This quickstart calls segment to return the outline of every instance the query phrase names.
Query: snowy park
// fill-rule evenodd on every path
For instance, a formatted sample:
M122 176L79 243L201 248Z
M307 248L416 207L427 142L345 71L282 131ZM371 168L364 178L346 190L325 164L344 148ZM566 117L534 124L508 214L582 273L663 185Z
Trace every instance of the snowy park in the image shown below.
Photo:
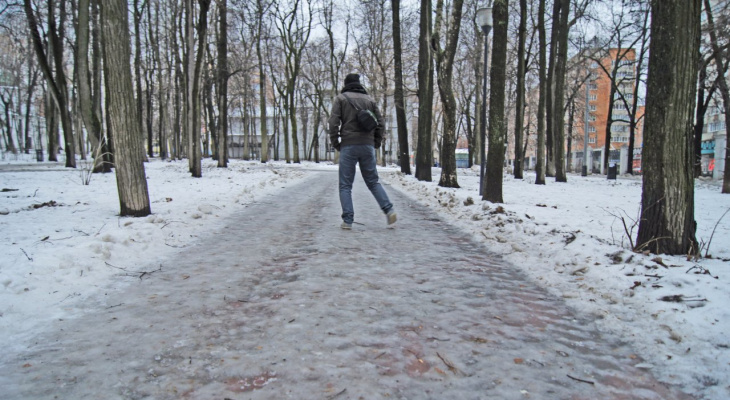
M569 176L568 182L534 185L534 174L518 181L505 174L503 205L481 201L478 193L479 171L459 168L459 189L437 187L436 182L421 182L392 166L378 169L387 192L392 194L399 221L389 230L359 176L356 180L355 223L352 231L341 231L336 188L336 165L325 163L288 164L233 161L226 170L205 159L202 179L189 177L187 161L151 161L145 164L153 215L142 218L120 217L114 174L94 174L86 186L83 167L74 171L59 164L7 162L0 165L0 226L0 339L5 350L0 360L4 398L50 398L65 393L130 398L221 398L228 389L232 398L355 398L371 389L371 397L457 398L545 398L552 394L561 398L693 398L722 399L730 396L730 364L728 267L730 263L730 204L717 181L695 181L695 216L702 257L670 256L631 251L640 212L641 177ZM150 369L142 376L126 379L136 367L119 365L101 349L84 345L80 338L107 338L136 356L138 364L170 364L165 352L136 341L120 320L115 326L87 323L116 311L134 314L134 326L161 324L183 331L195 321L241 324L224 332L236 342L216 344L227 350L218 355L209 347L207 355L247 365L235 350L266 335L245 324L282 319L287 329L264 331L278 343L292 343L259 356L260 360L286 355L291 362L305 350L297 346L305 335L295 330L305 312L319 313L330 337L346 327L350 340L373 351L371 361L379 368L403 368L404 376L383 374L382 392L372 387L366 372L334 379L340 368L328 364L327 354L305 353L327 367L321 372L335 381L293 395L287 377L301 379L315 372L274 363L251 374L229 375L205 364L209 381L223 380L224 386L198 382L183 396L183 383ZM520 297L498 296L488 283L504 268L524 278L525 296L548 302L545 310L564 310L595 344L575 339L564 349L532 350L532 338L496 367L506 376L527 376L520 386L498 376L476 379L489 351L463 358L443 353L463 341L500 349L488 333L521 341L509 329L526 329L535 322L510 311L521 303ZM263 289L272 276L291 277L284 285L305 281L303 272L291 272L309 262L308 268L324 268L328 273L306 282L317 287L291 316L251 314L217 313L175 316L154 310L166 303L167 295L146 292L146 286L184 293L191 304L209 309L208 299L226 299L226 307L263 307ZM602 357L607 344L636 376L658 381L660 390L640 378L615 387L592 363L578 369L576 358L565 358L575 371L557 371L561 356L583 346ZM400 342L376 342L375 336L392 327L401 339L429 334L422 349ZM481 314L433 313L426 302L459 309L488 297ZM360 295L361 285L392 289L393 297L376 304ZM387 326L392 318L378 318L384 307L402 318L429 322L407 329ZM446 237L465 237L470 242L442 261L441 250L455 247L441 242L440 229ZM561 323L547 319L535 343L568 340L551 329ZM67 376L48 374L42 356L69 365ZM353 291L327 294L327 279L345 279ZM132 312L123 310L133 292L151 303ZM236 271L241 269L251 287L232 295ZM267 302L294 297L295 288L265 293ZM198 281L194 270L228 285L203 291L208 280ZM276 253L290 242L301 242L292 259ZM73 375L74 358L82 360L89 377ZM551 390L537 384L542 374L556 382ZM185 349L196 336L166 346ZM463 321L477 315L488 315L468 328ZM109 381L94 381L91 371L98 369ZM361 261L348 261L353 253L365 253ZM232 242L211 254L212 244ZM402 295L411 291L430 300ZM415 356L413 366L400 353ZM73 335L58 327L75 326ZM189 361L177 359L177 371ZM246 224L227 225L243 217ZM404 274L416 283L395 278ZM350 314L345 308L362 306ZM360 383L351 377L363 373ZM45 339L57 338L57 346Z

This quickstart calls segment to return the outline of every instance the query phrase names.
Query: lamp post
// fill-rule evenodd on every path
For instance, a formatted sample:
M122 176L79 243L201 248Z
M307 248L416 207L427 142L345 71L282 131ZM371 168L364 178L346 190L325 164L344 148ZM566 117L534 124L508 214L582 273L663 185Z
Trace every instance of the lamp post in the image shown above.
M485 153L486 137L486 105L487 85L488 75L487 77L488 65L488 36L493 24L492 17L492 7L477 9L476 20L477 24L481 27L484 34L484 60L482 90L481 124L480 129L480 136L481 140L480 151L480 180L479 195L482 196L483 192L485 169L486 165L485 162L486 157Z

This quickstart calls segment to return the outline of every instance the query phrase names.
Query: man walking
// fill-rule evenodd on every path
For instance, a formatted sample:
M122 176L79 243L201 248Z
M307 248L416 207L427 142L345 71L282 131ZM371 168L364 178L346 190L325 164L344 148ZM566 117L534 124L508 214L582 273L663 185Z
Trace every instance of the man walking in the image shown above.
M383 140L384 122L376 104L361 84L359 74L347 74L342 91L334 100L329 121L329 130L330 140L334 147L340 152L339 173L339 193L342 210L342 229L351 229L354 219L354 209L352 199L352 187L356 170L356 165L359 164L362 176L367 186L386 215L388 225L394 224L397 218L393 206L381 184L377 173L375 149L379 148ZM377 120L377 127L371 130L364 129L358 119L358 113L362 110L368 110L372 112Z

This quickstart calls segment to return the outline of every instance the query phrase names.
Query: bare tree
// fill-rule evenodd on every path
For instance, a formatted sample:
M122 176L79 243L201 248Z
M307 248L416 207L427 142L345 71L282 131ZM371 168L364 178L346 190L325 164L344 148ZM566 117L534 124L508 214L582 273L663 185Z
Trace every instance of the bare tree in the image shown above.
M694 187L692 141L692 120L694 108L694 91L696 85L699 49L700 19L702 0L653 0L651 4L651 21L652 40L650 45L649 70L647 85L646 121L642 159L643 176L642 197L642 208L637 241L638 246L656 253L679 254L693 254L699 251L695 237L696 223L694 219Z
M539 98L537 112L537 134L536 165L535 169L536 175L535 184L540 185L545 185L546 167L545 161L546 143L545 121L546 107L546 98L549 97L547 75L546 35L545 20L545 1L539 1L538 12L538 19L537 28L539 39L538 51L539 63Z
M357 65L356 69L365 74L369 82L369 91L376 102L380 104L380 109L384 116L387 116L391 77L393 76L392 68L394 57L392 49L393 41L391 37L390 8L386 7L387 0L379 0L368 2L363 2L361 6L356 9L355 16L361 29L357 30L353 36L356 45L353 52ZM386 162L387 146L393 147L390 134L391 130L386 127L381 147L376 150L379 159L384 167Z
M416 171L415 176L418 180L431 182L432 178L431 168L433 161L432 136L433 98L433 65L431 43L432 31L431 0L421 0L419 31L420 32L419 47L418 78L418 95L419 101L418 124L418 136L416 160Z
M143 160L143 149L141 145L137 111L133 94L132 78L129 66L131 51L128 27L127 4L125 0L105 0L101 8L103 24L105 88L109 103L109 119L114 133L115 166L120 204L120 216L146 217L151 211Z
M454 58L457 51L462 16L463 0L454 0L450 11L448 20L444 22L444 0L437 0L436 19L433 35L432 44L435 48L433 50L436 61L437 75L437 82L443 109L444 131L441 156L442 171L439 186L458 188L455 154L456 144L456 112L457 106L452 83ZM445 33L445 44L443 48L440 39L442 27Z
M724 71L727 71L727 57L723 57L723 53L721 50L718 39L718 28L715 24L712 6L709 0L704 0L705 10L708 23L708 28L715 66L720 73L718 73L717 81L717 87L722 97L723 103L724 113L726 117L730 114L730 93ZM725 167L723 180L722 193L730 193L730 146L726 143L725 156ZM726 140L730 139L730 125L726 119ZM725 53L728 53L726 48Z
M197 53L194 57L195 45L193 29L193 17L195 8L193 0L187 0L186 28L187 34L187 61L186 96L186 130L189 138L188 143L189 147L188 154L192 177L202 177L202 156L200 134L201 129L200 94L200 85L202 69L202 62L205 55L207 28L207 15L211 0L197 0L200 8L196 30L198 40Z
M402 51L401 26L400 17L400 0L391 0L392 11L393 15L392 19L393 29L395 86L394 98L396 113L398 137L399 161L402 173L411 175L406 112L405 106L403 74Z
M255 19L256 23L254 40L256 44L257 64L259 76L259 105L260 121L261 143L261 163L267 163L269 155L268 127L267 120L267 79L264 64L265 57L262 51L262 45L264 42L264 37L265 21L264 17L273 3L268 1L260 0L256 0Z
M649 9L647 4L638 3L634 4L624 4L620 7L615 8L610 28L605 29L611 33L602 51L596 51L594 55L589 56L609 79L610 85L604 148L603 170L607 170L609 164L613 127L615 122L623 122L629 124L630 161L628 166L630 171L633 157L633 144L635 132L641 118L637 115L639 100L639 91L644 77L643 66L647 48L648 38ZM636 51L636 45L640 45L640 51Z
M92 157L94 157L94 172L112 172L109 163L105 163L103 154L107 148L103 134L102 127L101 118L94 106L92 94L91 77L89 70L89 60L90 26L91 22L90 17L90 0L79 0L78 21L76 38L77 42L75 69L77 76L80 109L82 118L88 132L92 150Z
M76 168L75 148L72 123L68 105L68 95L63 60L63 47L64 31L63 26L65 19L65 4L63 0L59 4L61 24L57 24L55 16L56 4L55 0L48 0L48 32L49 38L48 51L44 49L38 28L38 23L33 9L31 0L24 0L24 7L34 48L40 66L46 81L54 103L59 113L64 137L64 145L66 157L65 167ZM55 70L55 76L48 60L52 59ZM49 148L49 153L54 150Z
M517 72L516 104L515 111L514 150L515 156L513 169L514 179L523 179L523 158L524 156L522 152L523 140L522 134L524 129L524 111L526 68L526 52L527 16L528 18L527 0L519 0L520 14L520 19L518 31L518 40L517 61L518 65Z
M291 0L290 4L279 4L277 10L277 22L276 26L283 46L285 63L284 68L286 83L285 88L286 97L284 105L289 121L293 151L293 163L300 163L297 121L296 115L297 99L297 81L300 75L303 52L308 42L312 31L313 17L312 0ZM291 162L288 143L289 136L285 135L285 150L287 163ZM306 3L306 11L304 6Z
M228 158L228 148L227 144L228 130L228 45L227 0L218 0L219 22L219 28L217 50L218 59L217 62L217 84L218 96L219 118L217 134L218 167L223 168L227 168Z
M493 7L494 35L490 76L489 125L487 162L482 199L495 203L503 203L502 183L505 146L504 140L507 127L507 122L505 116L505 96L506 74L507 43L509 12L509 0L495 0Z
M142 68L142 39L143 35L141 31L141 23L145 8L147 7L147 0L142 0L141 5L139 0L133 0L133 15L135 51L134 49L135 90L136 96L135 96L138 115L141 118L137 121L140 126L140 140L144 142L144 135L141 133L144 132L143 117ZM148 136L147 140L149 157L153 157L152 150L152 137Z

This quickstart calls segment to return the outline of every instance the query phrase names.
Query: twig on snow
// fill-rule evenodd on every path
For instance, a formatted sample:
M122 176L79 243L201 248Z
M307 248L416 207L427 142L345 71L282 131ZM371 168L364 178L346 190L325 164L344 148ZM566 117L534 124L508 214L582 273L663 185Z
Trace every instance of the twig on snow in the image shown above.
M118 267L109 263L110 262L105 262L106 265L113 268L119 269L124 271L128 271L127 270L126 268Z
M186 224L185 222L181 221L171 221L165 224L161 227L159 228L161 229L165 228L167 226L172 223L181 223Z
M341 391L331 396L327 397L328 400L331 400L345 393L347 389L346 388Z
M29 261L33 261L33 258L29 256L25 250L21 248L21 250L25 255L28 259Z
M582 379L571 376L570 374L566 374L567 376L568 377L574 380L585 383L593 385L595 385L595 382Z
M106 224L106 221L99 229L96 234L95 236L98 236Z
M722 219L723 219L728 212L730 212L730 208L729 207L718 220L714 227L711 235L706 247L705 258L708 258L710 245L715 232L717 227Z
M459 373L463 374L451 361L447 359L442 356L437 352L437 355L448 368L451 372L455 374Z
M139 275L139 279L142 280L142 278L146 275L150 275L153 273L158 272L162 270L162 266L161 263L159 267L157 270L149 271L144 271Z
M719 277L717 276L712 275L709 270L701 266L697 265L695 265L686 271L686 273L688 273L694 269L698 269L700 271L694 273L697 274L706 274L710 276L715 279L719 279Z

